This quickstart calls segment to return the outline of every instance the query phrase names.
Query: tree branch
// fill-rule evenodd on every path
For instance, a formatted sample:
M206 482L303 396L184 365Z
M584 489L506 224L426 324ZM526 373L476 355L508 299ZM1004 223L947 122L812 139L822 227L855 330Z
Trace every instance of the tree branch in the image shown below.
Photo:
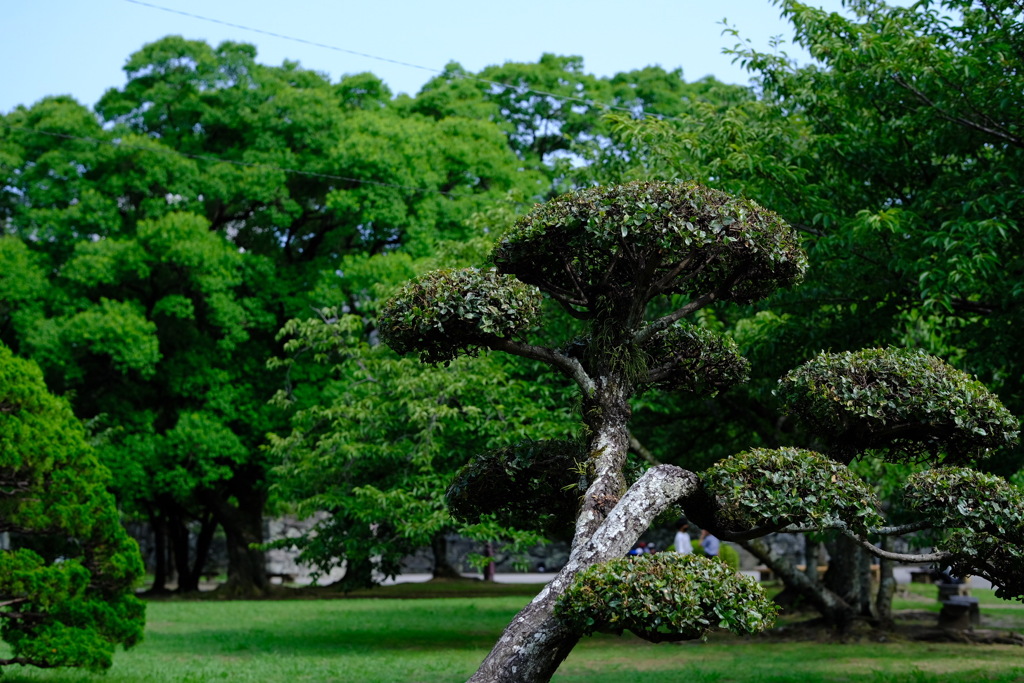
M488 348L547 363L575 381L584 393L588 396L592 396L596 391L596 386L593 379L589 376L577 359L565 355L554 349L519 342L506 338L496 338L487 342Z
M559 292L548 290L547 292L551 298L558 302L569 315L577 319L584 320L590 319L592 316L589 311L580 311L574 306L586 306L587 302L570 298Z
M585 566L609 559L625 556L637 538L657 516L675 502L692 495L700 488L697 474L673 465L659 465L648 470L629 488L591 537L578 547L574 547L570 562L577 562Z
M935 111L940 117L963 126L998 138L1018 148L1024 148L1024 140L1012 134L989 127L963 117L948 113L922 91L912 85L897 73L890 76L895 83L910 92L922 102Z
M636 437L631 430L626 429L631 449L643 458L644 460L653 465L658 465L662 463L655 457L653 453L646 448Z
M884 550L861 538L847 530L843 530L844 535L850 538L862 546L869 552L877 557L904 563L916 563L943 562L953 557L953 553L943 552L912 554L896 553Z
M13 606L15 605L24 603L29 601L29 598L25 597L22 597L0 602L0 608Z
M934 525L930 522L924 520L897 526L880 527L875 529L870 529L869 533L887 536L896 536L926 529L933 528Z
M710 292L694 299L684 306L670 314L656 320L640 330L634 336L634 343L642 344L650 339L656 334L686 316L718 299L718 292Z
M16 658L0 659L0 666L4 666L16 664L33 666L39 668L54 668L61 665L43 663L29 658L21 657L14 657Z

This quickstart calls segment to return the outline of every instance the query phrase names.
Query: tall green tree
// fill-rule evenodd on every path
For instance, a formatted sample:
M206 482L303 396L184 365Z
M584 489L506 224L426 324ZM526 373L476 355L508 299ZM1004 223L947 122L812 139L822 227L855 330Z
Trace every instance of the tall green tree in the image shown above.
M100 670L110 667L115 646L131 647L142 638L145 605L134 595L135 586L144 570L137 545L124 530L113 498L107 490L109 475L89 445L82 424L75 418L66 402L48 393L37 365L15 357L7 347L0 345L0 531L9 542L0 547L0 635L11 647L11 656L0 660L0 667L17 664L41 667L77 666Z
M287 368L287 387L276 396L275 404L290 413L291 432L271 436L271 451L279 463L274 478L277 497L292 504L299 515L319 520L303 536L280 543L301 547L303 559L326 571L343 565L347 568L341 586L360 589L399 572L402 559L422 547L433 548L435 577L451 576L455 571L446 560L445 537L453 532L482 542L502 541L510 550L542 540L524 524L503 527L488 519L462 524L450 518L443 495L454 473L476 454L516 434L520 439L571 438L573 426L567 405L547 387L537 387L532 380L533 367L519 367L488 357L477 357L439 372L424 368L413 359L402 359L376 340L378 308L405 280L446 261L458 262L477 256L492 240L479 238L464 243L437 243L432 256L413 259L406 251L344 258L340 283L315 295L334 308L322 309L316 318L291 320L282 331L288 356L272 363Z
M389 252L401 248L428 255L439 238L462 239L469 217L492 204L540 194L541 175L524 171L496 124L456 116L426 117L395 106L381 81L365 73L334 82L290 62L276 68L258 64L253 46L234 43L211 46L173 36L144 47L126 63L127 84L104 94L94 113L66 98L48 99L4 117L0 207L3 223L0 324L5 343L39 360L54 391L72 394L76 411L102 433L104 457L116 473L116 487L129 509L153 522L159 546L172 548L173 564L157 566L157 588L175 572L180 590L195 588L214 529L223 528L229 547L229 591L250 595L267 589L260 551L269 464L264 435L283 417L265 404L281 384L281 374L263 364L281 350L275 334L291 318L309 315L312 291L339 279L338 265L346 255ZM363 303L357 293L334 303L356 314Z

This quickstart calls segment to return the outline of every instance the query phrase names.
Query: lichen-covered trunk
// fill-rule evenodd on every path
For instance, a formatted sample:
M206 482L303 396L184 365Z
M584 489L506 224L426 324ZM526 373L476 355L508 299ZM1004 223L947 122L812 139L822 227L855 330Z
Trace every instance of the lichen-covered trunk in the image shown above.
M567 564L533 601L514 618L470 682L475 683L542 683L550 680L560 664L579 640L579 635L566 627L553 613L558 598L581 571L598 563L624 556L655 517L673 503L698 491L699 481L695 474L671 465L661 465L647 471L627 492L588 541L574 546Z
M620 554L608 556L604 549L592 548L590 553L582 551L591 546L595 534L619 502L624 492L622 469L628 449L628 430L629 409L626 390L622 383L604 376L595 396L584 400L583 411L589 432L589 464L592 480L581 501L569 561L535 599L514 618L478 671L470 680L474 682L495 682L500 681L530 683L548 681L579 639L579 635L564 626L554 615L554 606L558 597L571 583L576 574L596 562L625 554L632 542Z

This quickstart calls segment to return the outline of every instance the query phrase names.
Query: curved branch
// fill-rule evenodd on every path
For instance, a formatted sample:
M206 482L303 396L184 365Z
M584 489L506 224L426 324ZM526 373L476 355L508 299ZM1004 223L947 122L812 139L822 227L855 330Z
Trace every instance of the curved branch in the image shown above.
M631 430L627 429L627 434L629 441L630 448L644 459L644 460L653 465L657 465L661 464L651 451L644 446L636 437Z
M665 316L654 321L634 334L634 343L642 344L650 339L659 332L667 328L675 322L710 304L719 298L717 291L705 294L692 300L688 304Z
M773 533L801 533L801 531L796 531L781 525L763 525L744 531L727 531L717 528L713 529L718 537L723 540L739 542L752 540ZM813 529L812 531L817 531L817 529Z
M575 381L584 393L588 396L592 396L596 391L595 381L590 377L577 359L565 355L554 349L519 342L506 338L495 338L487 342L488 348L530 359L537 360L547 363Z
M952 558L955 554L943 551L932 553L912 554L898 553L882 550L868 541L847 530L841 530L845 535L859 544L872 554L882 559L886 559L906 563L917 563L944 562Z
M592 316L589 311L581 311L574 307L579 306L586 306L587 302L574 299L563 294L549 289L547 292L549 296L561 305L562 308L571 316L580 320L589 320Z
M921 521L910 523L904 525L896 526L881 527L869 530L869 533L886 536L896 536L917 531L933 528L934 524L928 521L921 520Z
M759 527L747 532L739 532L735 540L745 540L742 535L750 539L755 531L765 531L765 533L774 533L778 532L795 534L819 532L828 529L838 530L859 540L860 537L853 536L844 522L830 526L785 526L774 528L766 526ZM898 526L879 527L868 529L869 534L888 536L896 536L921 530L933 528L934 524L927 521L920 521Z
M893 74L889 77L898 85L911 93L923 103L934 110L940 117L963 126L998 138L1018 148L1024 148L1024 142L1021 138L1006 131L993 128L964 117L947 112L921 90L913 86L899 74Z
M660 293L674 281L684 269L690 265L692 260L690 257L682 260L677 264L665 275L654 284L653 289L655 294Z

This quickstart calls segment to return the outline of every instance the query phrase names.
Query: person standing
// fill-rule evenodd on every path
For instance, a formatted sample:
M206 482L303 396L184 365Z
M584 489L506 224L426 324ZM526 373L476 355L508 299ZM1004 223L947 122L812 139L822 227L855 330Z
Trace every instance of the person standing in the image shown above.
M719 554L720 542L718 538L705 529L701 532L701 545L705 554L709 557L717 557Z
M674 542L675 552L683 554L688 554L692 553L692 545L690 536L688 532L689 526L688 521L684 516L677 521L677 529Z

